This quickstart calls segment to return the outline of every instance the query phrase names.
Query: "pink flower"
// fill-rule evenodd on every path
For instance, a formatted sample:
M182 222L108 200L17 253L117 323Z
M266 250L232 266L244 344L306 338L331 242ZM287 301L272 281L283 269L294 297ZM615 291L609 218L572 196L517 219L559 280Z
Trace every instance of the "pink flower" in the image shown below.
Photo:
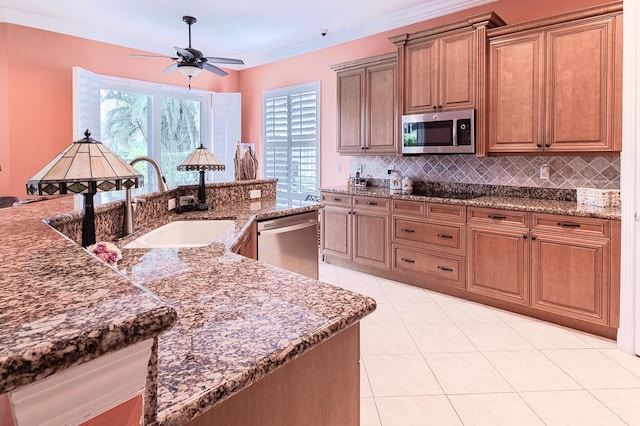
M97 254L103 253L107 251L107 248L105 243L99 243L95 245L95 247L94 252Z
M114 251L115 252L110 252L108 255L108 261L112 262L116 262L119 260L118 257L118 253Z

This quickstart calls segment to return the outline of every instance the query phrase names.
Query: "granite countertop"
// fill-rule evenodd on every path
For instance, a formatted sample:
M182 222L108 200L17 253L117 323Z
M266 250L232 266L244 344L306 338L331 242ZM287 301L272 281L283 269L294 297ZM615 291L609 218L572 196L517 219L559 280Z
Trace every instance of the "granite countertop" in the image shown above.
M43 222L43 218L74 209L73 197L65 196L46 201L0 209L0 304L0 393L6 392L140 341L152 338L172 326L176 319L176 311L155 295L137 285Z
M0 209L0 254L4 262L0 265L0 295L3 309L0 313L0 392L5 392L144 339L158 336L157 362L151 372L155 383L145 405L146 423L175 425L183 424L212 406L246 387L336 333L357 322L376 308L373 299L234 254L230 249L254 221L319 209L320 204L291 209L280 209L273 200L231 203L207 212L173 213L116 242L121 248L145 232L170 221L197 219L232 219L236 223L215 243L199 248L123 249L123 258L115 268L107 265L45 223L42 218L68 216L73 209L73 196Z
M157 376L157 423L175 425L184 423L214 404L241 390L341 330L355 323L375 309L375 300L235 254L229 250L253 221L319 209L319 205L288 209L279 209L274 200L264 200L227 204L212 211L174 214L152 225L150 229L174 220L233 219L236 223L216 243L200 248L123 249L123 260L117 265L132 281L146 287L177 311L179 319L173 328L159 336ZM146 231L144 230L117 242L122 247Z
M371 187L361 188L352 188L345 186L340 187L322 188L321 191L325 192L375 197L444 203L470 206L524 211L586 217L621 220L621 209L612 207L604 208L584 207L573 201L563 201L535 198L513 197L486 195L468 199L460 199L432 197L404 194L393 194L386 188Z

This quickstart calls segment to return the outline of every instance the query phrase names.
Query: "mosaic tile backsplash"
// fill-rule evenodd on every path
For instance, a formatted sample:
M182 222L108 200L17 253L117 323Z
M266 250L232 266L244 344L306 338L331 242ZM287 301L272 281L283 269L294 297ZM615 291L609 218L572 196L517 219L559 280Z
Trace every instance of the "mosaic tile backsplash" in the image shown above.
M351 156L350 161L350 175L354 176L360 166L365 177L377 179L388 179L387 169L399 170L403 176L417 180L433 182L495 185L520 187L575 189L583 187L605 189L620 189L620 156L507 156L480 158L473 155L425 155L400 157L388 156ZM538 177L541 164L548 164L550 169L550 179L544 181Z

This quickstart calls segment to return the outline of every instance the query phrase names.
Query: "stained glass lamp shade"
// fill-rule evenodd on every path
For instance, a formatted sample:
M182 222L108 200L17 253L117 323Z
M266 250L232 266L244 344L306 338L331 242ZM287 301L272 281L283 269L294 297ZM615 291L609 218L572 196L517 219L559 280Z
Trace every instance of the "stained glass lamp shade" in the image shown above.
M95 243L95 230L93 196L97 192L120 190L128 188L136 188L143 185L143 176L123 159L113 152L99 141L92 139L90 131L86 130L83 138L74 142L57 156L30 179L26 184L28 194L49 195L76 193L82 193L84 197L83 224L82 229L82 246L87 246Z
M208 204L206 204L204 177L204 171L220 171L225 170L225 165L201 144L199 148L196 149L176 168L180 171L199 171L200 173L198 196L198 203L196 206L196 210L208 210Z

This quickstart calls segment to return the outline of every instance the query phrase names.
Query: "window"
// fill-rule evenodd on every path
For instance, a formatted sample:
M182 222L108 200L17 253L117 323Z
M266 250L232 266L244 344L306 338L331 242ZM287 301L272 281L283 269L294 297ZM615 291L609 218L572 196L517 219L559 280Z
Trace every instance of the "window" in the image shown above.
M266 91L263 95L264 131L264 176L268 178L277 178L277 204L290 207L303 205L308 195L317 195L319 190L319 140L319 94L320 86L319 82Z
M221 159L227 168L227 172L208 172L208 180L228 180L228 176L234 176L233 154L239 138L240 124L240 94L221 94L205 91L98 75L79 68L74 68L74 130L76 139L88 127L96 138L128 161L140 156L149 156L159 162L169 187L186 184L198 184L198 172L177 171L177 165L202 143ZM147 162L139 162L135 166L145 177L145 188L137 189L134 193L156 191L158 187L155 174ZM124 196L116 192L101 194L102 198L119 199ZM220 128L218 136L212 124L212 112L216 110L216 127ZM215 138L215 149L211 149Z

